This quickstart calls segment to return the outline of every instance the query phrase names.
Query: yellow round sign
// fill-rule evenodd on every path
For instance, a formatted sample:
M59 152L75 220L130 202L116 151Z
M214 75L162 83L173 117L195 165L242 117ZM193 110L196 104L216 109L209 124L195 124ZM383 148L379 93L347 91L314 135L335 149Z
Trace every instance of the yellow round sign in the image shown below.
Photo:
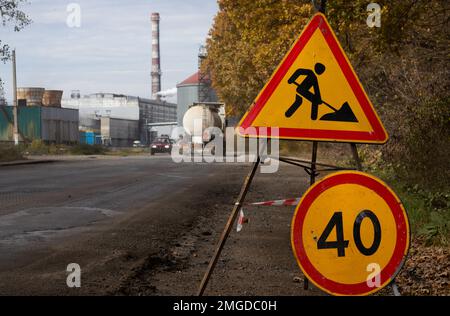
M381 180L361 172L340 172L329 176L312 186L302 198L293 217L291 234L293 251L299 265L303 272L316 286L333 295L366 295L376 292L390 283L401 269L409 249L410 233L407 214L395 193Z

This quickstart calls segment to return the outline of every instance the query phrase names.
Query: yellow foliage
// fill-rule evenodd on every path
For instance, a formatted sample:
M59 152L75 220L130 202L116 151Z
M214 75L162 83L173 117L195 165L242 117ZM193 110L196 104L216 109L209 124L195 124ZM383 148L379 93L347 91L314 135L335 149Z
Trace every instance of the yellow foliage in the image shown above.
M309 1L279 0L219 0L220 11L216 17L214 25L210 32L210 37L207 42L208 56L206 66L211 73L213 84L222 100L226 102L232 114L237 115L244 113L277 66L286 52L309 20L313 13L313 9Z

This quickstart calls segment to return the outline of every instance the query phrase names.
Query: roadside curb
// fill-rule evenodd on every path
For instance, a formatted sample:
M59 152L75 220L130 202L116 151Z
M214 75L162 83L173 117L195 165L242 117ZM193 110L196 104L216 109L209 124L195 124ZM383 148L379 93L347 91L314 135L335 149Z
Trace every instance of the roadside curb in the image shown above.
M56 160L23 160L19 161L16 161L0 163L0 168L2 167L6 167L24 165L30 165L39 164L54 163L58 161Z

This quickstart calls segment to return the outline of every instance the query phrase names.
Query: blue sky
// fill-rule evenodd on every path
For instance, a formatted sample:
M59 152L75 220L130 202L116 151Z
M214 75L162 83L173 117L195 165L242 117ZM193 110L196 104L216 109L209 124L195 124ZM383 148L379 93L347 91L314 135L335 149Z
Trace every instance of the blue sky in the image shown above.
M150 16L151 12L159 12L161 16L161 35L162 89L166 90L174 87L197 70L197 56L199 47L205 40L218 8L215 0L71 0L30 0L28 4L21 7L34 22L17 34L10 28L0 27L0 38L17 50L18 68L18 85L65 90L65 97L73 90L80 89L82 94L101 92L120 93L150 98L151 92L151 25ZM71 28L67 26L67 6L71 3L78 3L81 8L81 28ZM11 64L0 64L0 75L6 83L5 88L8 100L12 100L11 73Z

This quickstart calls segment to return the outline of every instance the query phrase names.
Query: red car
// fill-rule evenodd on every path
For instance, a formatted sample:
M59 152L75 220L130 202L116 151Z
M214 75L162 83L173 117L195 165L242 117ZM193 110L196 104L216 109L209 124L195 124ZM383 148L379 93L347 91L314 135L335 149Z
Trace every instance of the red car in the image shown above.
M150 150L152 156L153 155L156 153L171 153L172 149L172 141L168 138L160 138L162 137L158 138L154 141L152 143L150 146Z

